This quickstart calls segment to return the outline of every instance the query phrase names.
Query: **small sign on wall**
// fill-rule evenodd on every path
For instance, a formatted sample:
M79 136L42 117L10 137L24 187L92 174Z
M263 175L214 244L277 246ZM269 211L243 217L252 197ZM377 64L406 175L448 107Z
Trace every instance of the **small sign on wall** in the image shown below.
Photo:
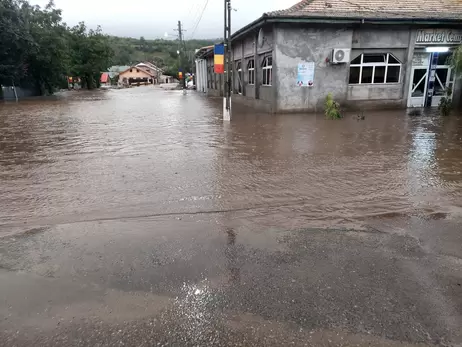
M312 87L314 84L314 79L315 63L313 62L307 62L305 63L299 63L298 65L297 76L297 86L302 87Z

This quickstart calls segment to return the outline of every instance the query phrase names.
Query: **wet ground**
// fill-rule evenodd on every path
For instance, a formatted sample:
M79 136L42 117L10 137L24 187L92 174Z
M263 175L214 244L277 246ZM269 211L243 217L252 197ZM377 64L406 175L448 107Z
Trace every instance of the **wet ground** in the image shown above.
M220 101L149 87L135 89L69 93L56 98L0 104L0 336L3 346L398 346L462 345L462 117L408 116L402 111L370 113L360 122L352 114L340 121L326 121L322 115L266 115L235 107L232 123L222 124Z

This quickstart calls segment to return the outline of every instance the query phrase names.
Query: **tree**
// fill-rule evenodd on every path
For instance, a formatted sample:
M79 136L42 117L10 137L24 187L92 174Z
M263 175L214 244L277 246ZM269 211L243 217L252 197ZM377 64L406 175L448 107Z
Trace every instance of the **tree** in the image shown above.
M69 28L62 22L61 11L55 8L52 0L43 8L31 5L25 0L0 0L0 84L9 85L13 84L30 87L34 87L40 94L52 93L56 87L62 85L65 80L65 76L71 72L73 76L81 77L86 87L91 88L98 86L100 73L108 69L113 52L108 42L108 37L104 35L99 27L95 30L88 30L83 22L73 28Z
M4 84L9 85L12 83L19 83L20 79L26 75L27 71L27 63L26 61L29 50L32 45L32 38L27 30L25 21L21 14L20 6L24 3L16 0L0 0L0 85Z
M78 25L70 29L71 65L70 71L73 76L79 76L82 82L82 86L91 89L99 86L99 77L101 73L109 68L113 52L109 44L108 37L103 34L100 26L95 30L88 31L84 22L80 22Z
M61 15L61 10L55 9L52 1L50 1L43 10L38 6L31 6L27 3L23 3L21 11L26 23L32 41L27 56L27 71L28 75L26 80L33 84L40 94L53 93L55 87L61 84L65 77L68 70L69 62L69 56L66 27L62 22Z
M451 60L451 64L453 68L455 71L455 73L459 75L462 74L462 46L459 46L453 53Z

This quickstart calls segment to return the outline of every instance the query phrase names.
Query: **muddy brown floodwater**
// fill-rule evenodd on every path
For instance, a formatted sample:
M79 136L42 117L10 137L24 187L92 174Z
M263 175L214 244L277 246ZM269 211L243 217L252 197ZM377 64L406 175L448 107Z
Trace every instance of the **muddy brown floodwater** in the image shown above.
M325 120L322 115L266 115L235 106L231 123L221 121L221 102L191 92L187 95L148 86L124 90L66 93L53 98L0 104L0 336L4 346L321 346L372 346L462 345L462 115L440 118L436 113L410 117L403 111L370 112L360 121L352 114L339 121Z

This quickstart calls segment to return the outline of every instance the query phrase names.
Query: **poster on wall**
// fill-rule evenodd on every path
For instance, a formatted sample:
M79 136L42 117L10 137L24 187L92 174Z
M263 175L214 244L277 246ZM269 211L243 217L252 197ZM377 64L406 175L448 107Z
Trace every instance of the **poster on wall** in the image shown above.
M302 63L298 64L297 77L297 86L302 87L312 87L314 83L314 76L315 66L314 62L308 62L306 63Z

